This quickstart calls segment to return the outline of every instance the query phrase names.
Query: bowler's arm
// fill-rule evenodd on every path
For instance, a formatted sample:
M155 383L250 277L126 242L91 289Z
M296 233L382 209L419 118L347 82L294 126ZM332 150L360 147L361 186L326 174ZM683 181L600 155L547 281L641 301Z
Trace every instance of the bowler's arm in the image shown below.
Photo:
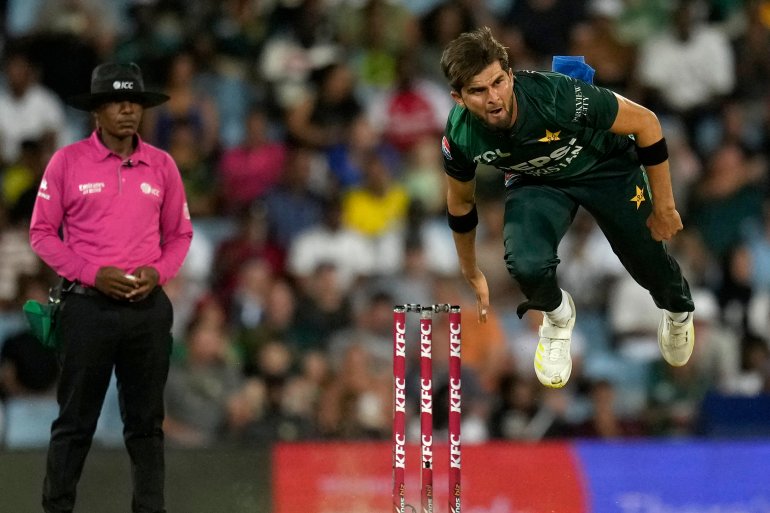
M645 165L653 198L653 213L647 223L653 237L657 240L668 240L677 232L683 228L680 216L676 209L672 186L668 159L656 165ZM638 147L645 148L658 142L663 136L661 125L656 115L648 109L620 95L615 94L618 100L618 113L610 131L617 134L624 135L633 134Z
M453 238L462 274L474 290L477 301L478 313L480 322L485 322L489 305L489 294L487 282L485 277L477 265L475 244L476 234L476 227L466 232L452 231ZM475 204L475 178L466 182L460 181L447 175L447 209L449 214L455 216L462 216L470 213Z

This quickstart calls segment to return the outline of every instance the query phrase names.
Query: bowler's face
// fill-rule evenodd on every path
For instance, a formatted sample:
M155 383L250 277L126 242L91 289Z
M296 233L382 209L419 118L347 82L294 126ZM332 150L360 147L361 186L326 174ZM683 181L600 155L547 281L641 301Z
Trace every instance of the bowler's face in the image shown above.
M499 61L495 61L475 76L464 86L460 92L452 91L452 96L456 102L466 108L481 121L491 128L503 130L510 128L515 120L515 108L513 94L513 76L511 70L503 70Z
M118 138L132 137L137 133L143 112L143 107L139 104L125 100L105 103L96 110L96 115L99 126L105 131L112 136Z

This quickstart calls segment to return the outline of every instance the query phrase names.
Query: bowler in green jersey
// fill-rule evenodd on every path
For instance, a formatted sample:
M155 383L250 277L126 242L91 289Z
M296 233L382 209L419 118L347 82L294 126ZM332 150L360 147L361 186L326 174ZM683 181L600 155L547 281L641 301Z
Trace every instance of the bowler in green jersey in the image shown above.
M480 322L485 322L490 297L486 278L476 263L475 228L478 221L475 202L475 168L480 162L503 171L506 191L504 237L506 267L527 298L516 311L521 318L528 309L544 311L534 362L537 377L546 387L564 387L571 373L570 340L576 317L575 305L569 293L559 288L556 277L557 247L581 205L595 218L628 273L647 290L662 313L657 337L663 358L674 367L686 364L694 348L693 303L689 287L676 261L668 254L664 243L684 227L673 198L666 145L659 121L653 112L611 91L560 73L511 70L506 49L494 38L489 27L462 34L446 46L440 63L456 104L449 115L441 147L447 179L447 213L462 273L476 294Z

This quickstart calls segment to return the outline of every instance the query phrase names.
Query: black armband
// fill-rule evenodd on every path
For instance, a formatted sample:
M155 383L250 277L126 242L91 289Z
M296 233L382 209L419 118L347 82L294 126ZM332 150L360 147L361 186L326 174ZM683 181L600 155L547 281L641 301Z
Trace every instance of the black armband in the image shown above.
M451 230L458 233L466 233L471 231L478 225L478 216L476 204L474 204L471 210L466 214L458 216L452 215L447 209L447 214L448 224Z
M668 152L665 138L661 138L660 140L650 146L642 147L636 146L636 150L640 163L645 166L650 166L659 164L665 162L668 158Z

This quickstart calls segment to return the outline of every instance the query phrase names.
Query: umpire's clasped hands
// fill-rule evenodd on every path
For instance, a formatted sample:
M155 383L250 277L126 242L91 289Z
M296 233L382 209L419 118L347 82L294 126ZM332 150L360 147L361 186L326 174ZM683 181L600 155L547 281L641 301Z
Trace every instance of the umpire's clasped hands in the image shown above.
M133 274L129 274L119 268L111 266L106 266L99 269L96 276L95 288L106 295L115 299L135 302L143 299L157 286L159 279L159 275L156 269L148 266L137 268Z

